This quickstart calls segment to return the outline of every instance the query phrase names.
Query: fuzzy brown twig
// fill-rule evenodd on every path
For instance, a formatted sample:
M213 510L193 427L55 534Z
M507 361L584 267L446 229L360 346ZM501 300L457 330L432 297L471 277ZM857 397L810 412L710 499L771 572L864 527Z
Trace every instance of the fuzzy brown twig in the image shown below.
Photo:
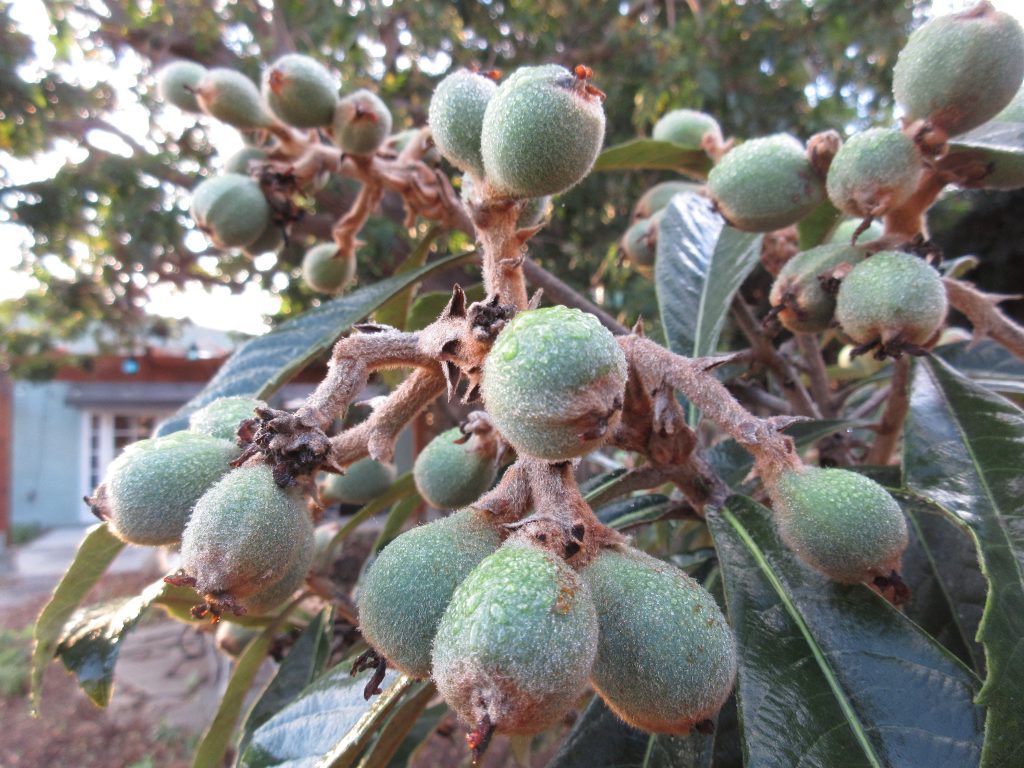
M902 429L909 407L908 387L910 366L910 357L902 356L894 360L893 373L885 410L876 431L876 437L866 456L866 464L887 465L902 433Z
M987 336L998 342L1018 357L1024 358L1024 328L1014 322L999 310L997 305L1005 300L1022 298L1018 295L989 294L978 290L972 284L945 276L943 282L950 305L964 314L972 324L974 333L972 344Z

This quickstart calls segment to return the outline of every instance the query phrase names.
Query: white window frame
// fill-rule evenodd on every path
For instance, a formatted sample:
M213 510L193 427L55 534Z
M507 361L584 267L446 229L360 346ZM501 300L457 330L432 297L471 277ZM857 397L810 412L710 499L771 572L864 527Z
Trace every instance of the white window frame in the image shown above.
M98 453L101 478L111 462L116 458L114 421L116 416L151 417L158 422L174 412L140 407L117 407L115 408L95 408L82 410L80 415L81 421L79 461L80 495L84 497L90 496L93 492L91 460L92 456L92 418L99 417L98 433L99 437ZM83 504L79 519L83 522L95 522L95 518L87 506Z

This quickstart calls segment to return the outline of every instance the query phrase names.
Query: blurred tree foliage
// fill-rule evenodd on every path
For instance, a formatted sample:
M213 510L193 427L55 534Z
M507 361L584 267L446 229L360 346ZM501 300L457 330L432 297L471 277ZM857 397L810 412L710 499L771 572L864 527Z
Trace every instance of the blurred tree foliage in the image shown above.
M303 249L327 230L352 193L342 184L329 185L273 267L259 272L245 256L189 250L188 189L220 166L208 121L188 119L156 103L152 72L175 57L239 69L257 80L263 67L284 51L297 50L316 56L341 72L344 90L367 85L380 91L396 115L396 129L423 123L433 85L451 68L475 64L509 71L522 64L550 61L593 66L597 85L607 92L608 146L644 134L667 109L688 105L717 115L727 133L740 138L785 130L805 137L820 130L891 122L890 76L895 57L910 28L928 12L928 3L884 0L786 0L735 2L656 0L614 3L577 0L460 2L269 0L211 4L194 0L49 0L54 65L41 68L32 40L17 29L9 5L0 3L0 154L23 160L50 151L70 158L52 178L25 184L0 174L0 221L22 224L30 233L20 267L41 283L40 293L2 308L2 319L22 318L16 333L7 322L9 352L44 351L54 339L83 332L98 318L132 334L147 330L143 308L148 288L158 281L226 284L237 290L252 281L283 295L283 313L295 312L316 300L294 279ZM638 193L665 174L595 174L558 201L553 222L534 242L532 254L581 290L601 280L597 299L627 320L655 314L650 282L616 265L615 245ZM408 250L397 206L384 201L393 223L373 226L359 271L365 281L389 272ZM142 114L145 133L130 131L130 114ZM110 78L89 80L97 62ZM74 271L53 268L54 258Z

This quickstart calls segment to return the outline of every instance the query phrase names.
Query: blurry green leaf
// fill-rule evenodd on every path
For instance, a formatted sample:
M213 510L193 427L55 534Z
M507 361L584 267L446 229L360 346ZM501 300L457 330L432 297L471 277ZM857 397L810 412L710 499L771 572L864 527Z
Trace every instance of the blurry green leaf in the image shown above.
M272 680L253 706L245 720L242 737L237 750L240 754L245 752L254 731L286 706L324 671L330 653L333 636L333 614L328 608L318 613L291 647Z
M407 329L411 331L421 330L438 318L451 298L451 291L434 291L421 294L417 296L410 310ZM477 283L464 288L467 302L471 302L483 300L484 292L482 284Z
M401 330L406 330L409 313L416 287L414 283L399 292L379 307L374 313L375 322L397 328ZM407 258L394 272L394 276L404 275L422 268L426 261L434 242L442 230L435 224L430 227Z
M388 516L383 527L374 544L373 549L375 553L382 549L400 533L403 526L422 501L419 493L415 491L395 504Z
M663 518L678 507L679 503L673 501L666 496L659 494L647 494L631 497L617 501L594 510L601 522L613 528L622 529L656 521Z
M672 170L699 180L705 180L712 166L710 159L702 149L684 147L668 142L649 139L635 139L604 150L599 156L593 167L593 171L648 170Z
M78 550L73 561L56 587L50 599L37 618L33 635L34 645L31 663L31 706L37 713L40 706L42 677L46 667L56 652L66 624L85 596L98 581L113 560L125 545L110 532L108 525L104 522L89 529Z
M968 341L942 345L935 348L932 354L944 360L961 373L988 389L1005 394L1024 394L1024 361L1015 356L999 343L989 340L983 340L972 346Z
M204 389L177 412L159 426L157 432L161 435L186 428L189 413L220 397L242 395L267 398L318 356L329 351L340 336L353 325L366 317L382 304L409 286L433 273L474 259L475 253L448 255L425 266L366 286L344 296L336 298L283 323L269 333L249 340L234 352Z
M733 496L723 509L709 512L707 519L718 551L731 625L737 637L739 660L738 695L745 755L748 765L771 766L926 766L961 768L977 764L981 750L983 710L972 702L980 684L977 676L867 586L834 584L798 561L781 542L768 510L747 497Z
M339 530L333 538L329 546L333 549L337 543L344 540L361 524L375 515L383 511L396 502L412 494L417 493L414 480L411 472L407 472L396 479L386 492L361 507Z
M1015 123L990 121L965 134L958 135L949 141L950 148L971 148L986 149L1009 154L1024 154L1024 123Z
M908 487L937 503L964 522L975 537L981 566L990 586L978 636L985 649L988 675L977 700L988 707L983 766L1013 765L1024 752L1024 694L1024 667L1019 663L1024 635L1024 498L1021 478L1024 465L1024 410L975 383L938 358L923 358L915 365L911 388L911 406L905 429L904 467Z
M418 718L399 748L392 757L389 768L410 768L422 749L423 750L449 710L443 702L429 708Z
M161 580L149 585L139 596L108 601L77 610L65 626L56 653L67 669L75 675L81 688L97 706L104 707L109 703L112 690L114 669L122 641L153 602L168 586Z

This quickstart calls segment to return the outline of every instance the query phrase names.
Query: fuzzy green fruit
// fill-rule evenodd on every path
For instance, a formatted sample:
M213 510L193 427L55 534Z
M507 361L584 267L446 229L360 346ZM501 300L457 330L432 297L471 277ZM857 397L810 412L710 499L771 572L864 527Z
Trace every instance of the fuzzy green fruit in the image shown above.
M499 335L484 364L482 391L487 410L499 431L519 452L554 461L561 461L588 453L601 445L618 420L623 400L627 371L625 357L615 338L594 316L562 306L520 312Z
M338 102L338 84L325 67L315 60L302 54L290 53L279 58L264 74L262 81L262 94L271 111L282 121L297 128L315 128L330 125Z
M224 161L224 172L233 174L250 175L253 164L257 164L268 160L268 154L264 149L257 147L252 147L246 146L231 155Z
M787 545L806 563L835 581L846 583L870 581L876 576L888 576L899 569L901 556L907 545L906 521L898 504L880 485L865 476L843 469L810 468L782 474L775 482L772 493L780 533Z
M257 86L248 78L237 71L225 68L215 68L208 71L196 88L197 103L203 112L233 127L244 130L267 128L273 120L265 109Z
M311 525L301 529L302 540L295 557L290 566L271 584L258 592L243 599L242 605L247 614L264 614L280 606L293 596L295 592L302 588L314 558L315 552L315 534Z
M421 496L434 507L440 509L453 509L469 505L490 488L497 474L497 464L493 455L487 455L479 450L475 439L471 438L467 443L455 443L466 437L457 426L435 437L417 456L413 469L415 484Z
M267 252L278 253L284 244L284 235L281 225L271 219L261 235L253 242L242 249L245 254L253 258Z
M855 135L842 146L832 161L827 178L827 193L833 204L848 215L859 217L879 217L904 203L915 191L923 168L922 159L913 140L898 130L874 128Z
M699 149L703 147L703 140L706 134L710 134L711 139L717 145L724 143L721 129L717 121L711 116L699 111L688 109L677 109L664 114L655 124L652 133L652 138L656 140L665 141L681 146Z
M935 18L914 32L900 53L893 72L893 92L896 102L905 110L907 122L924 118L951 136L963 133L988 121L1010 103L1024 79L1024 31L1012 16L994 10L990 3L984 2L962 13Z
M255 408L267 406L264 401L246 396L219 397L191 414L189 418L189 430L234 442L237 438L237 431L242 421L255 418Z
M605 118L600 99L588 91L586 82L559 65L520 68L501 84L486 105L481 135L481 149L486 177L494 191L509 197L538 197L563 192L576 184L588 174L598 155L604 138Z
M850 245L857 230L861 224L861 220L845 220L838 225L828 241L830 243L846 245ZM884 233L884 228L881 223L874 221L857 237L857 243L862 245L882 237Z
M708 178L708 189L719 210L730 224L743 231L762 232L772 231L795 224L826 199L823 181L812 165L802 144L790 135L778 134L767 137L748 141L727 153L711 171Z
M230 470L230 464L240 452L233 442L201 434L179 432L164 437L144 440L131 444L109 467L105 481L109 518L112 532L126 542L144 545L170 545L179 542L194 505L200 497Z
M487 512L465 509L447 517L407 531L388 544L368 568L359 587L357 599L359 611L360 630L367 642L394 666L413 677L425 678L430 675L432 645L437 628L456 588L481 561L496 550L501 542Z
M730 694L736 674L736 658L733 635L713 597L701 585L674 566L630 547L604 550L582 573L598 610L599 636L597 655L591 673L592 683L610 708L627 723L648 732L686 734L694 724L714 716Z
M852 265L860 263L867 254L861 249L853 246L837 244L828 244L799 253L787 262L777 276L771 288L770 299L772 307L780 307L778 318L786 328L794 332L815 333L827 330L831 323L835 309L836 301L835 296L825 291L819 278L844 263Z
M632 265L642 267L648 267L653 266L655 260L657 247L657 229L663 208L650 219L642 219L635 222L626 230L620 241L620 247Z
M365 504L389 489L395 480L396 473L393 465L381 463L365 457L348 467L344 475L330 474L321 492L321 496L326 502L333 503Z
M429 107L428 122L434 142L443 157L463 171L482 177L484 172L481 151L481 135L486 106L498 87L491 77L466 70L459 70L443 78L435 88Z
M571 709L585 685L597 651L598 619L589 589L577 573L558 557L527 542L512 539L480 563L457 588L439 625L433 648L433 678L443 698L468 724L488 723L499 733L532 735L550 726Z
M309 288L320 293L337 294L344 290L354 279L357 265L354 253L340 254L334 242L318 244L306 251L302 263L303 278Z
M156 74L157 90L158 97L163 101L168 102L185 111L196 113L201 112L195 93L200 82L207 72L205 67L193 61L179 60L162 67Z
M698 193L703 189L702 185L686 182L667 181L657 184L646 191L636 203L632 214L634 221L649 218L666 207L675 195L682 193Z
M258 182L247 176L236 174L227 174L205 180L193 190L191 213L198 228L207 234L217 248L245 247L256 241L271 223L270 207Z
M333 117L333 131L334 141L344 152L355 155L371 155L380 147L390 133L392 124L392 116L386 105L376 94L364 89L360 89L341 99L338 104Z
M276 584L289 572L300 558L312 537L312 521L303 495L294 489L282 489L275 483L271 467L264 465L252 465L233 470L205 493L196 503L182 539L182 571L193 578L197 592L226 606L244 609L246 600Z
M882 251L861 262L842 280L837 297L835 316L845 333L859 345L879 338L882 343L901 342L917 345L925 344L938 332L946 316L947 302L945 290L938 272L918 257L900 252Z

